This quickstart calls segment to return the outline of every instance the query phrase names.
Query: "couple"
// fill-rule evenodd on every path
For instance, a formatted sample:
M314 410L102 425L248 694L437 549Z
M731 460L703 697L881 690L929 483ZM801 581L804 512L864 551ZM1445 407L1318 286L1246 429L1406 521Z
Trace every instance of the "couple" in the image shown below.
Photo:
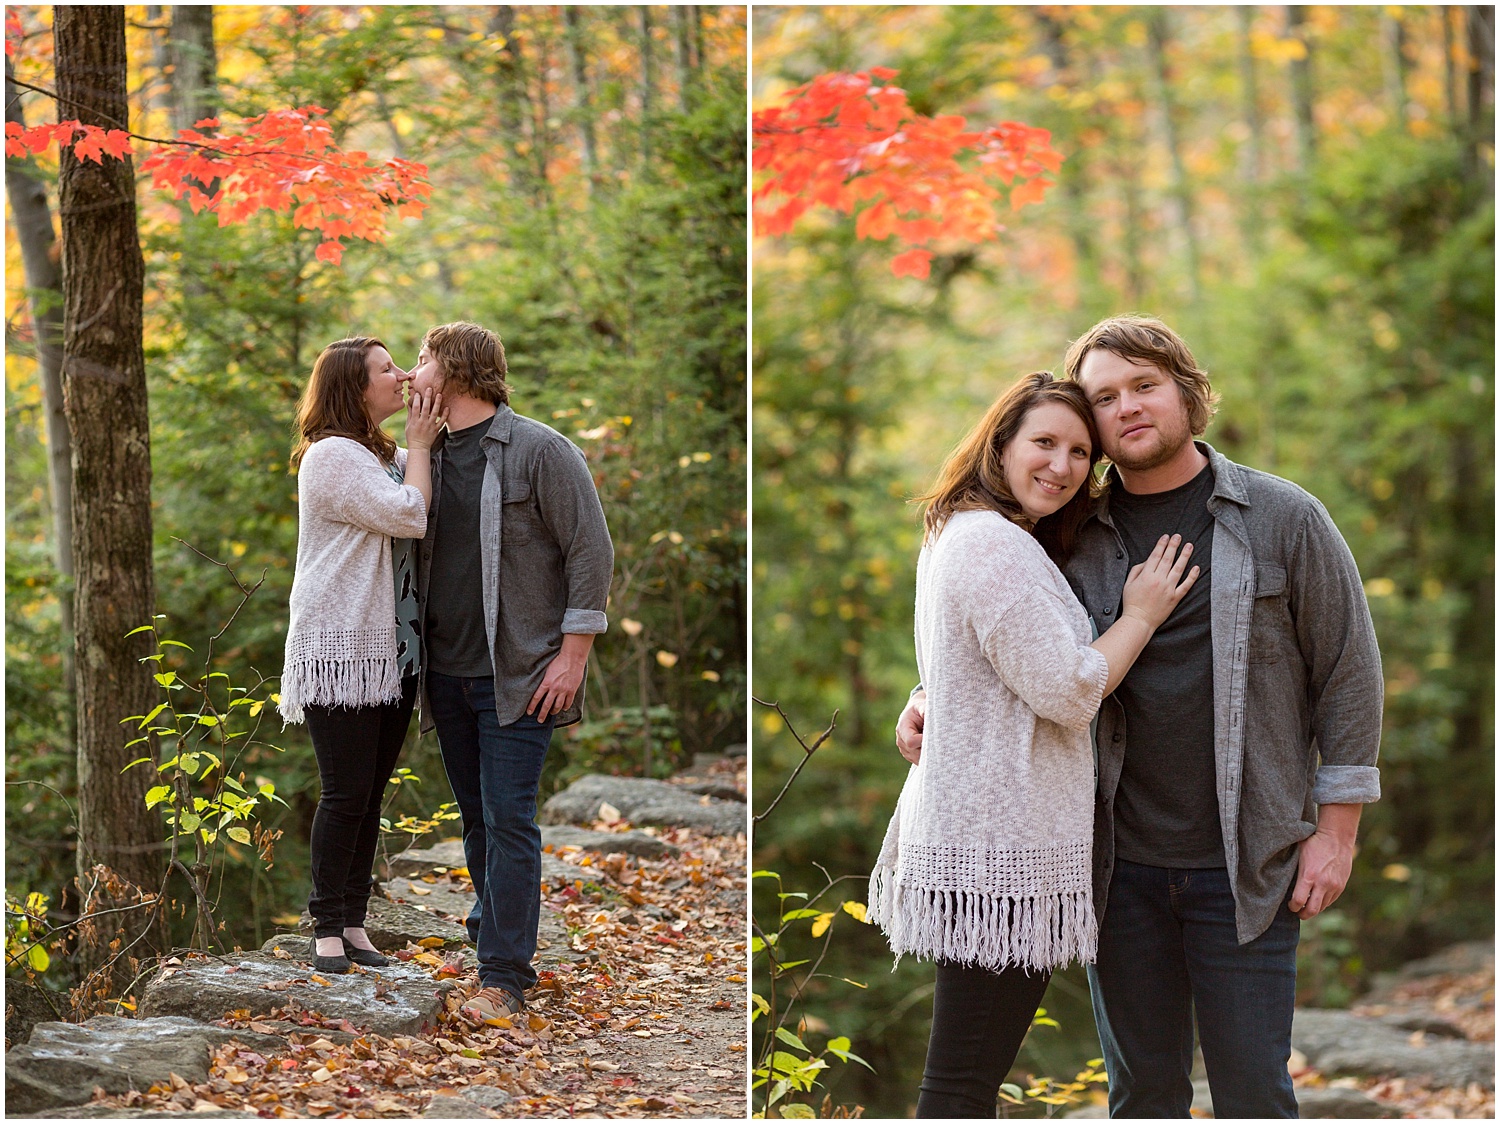
M1235 464L1201 441L1217 399L1185 343L1159 320L1129 315L1103 320L1068 349L1065 381L1034 373L1006 392L949 459L925 501L925 538L917 573L916 642L921 684L897 723L897 746L912 765L870 883L870 911L895 950L936 961L933 1023L917 1116L988 1118L1054 968L1085 961L1107 1070L1112 1117L1188 1117L1195 1016L1217 1117L1297 1117L1289 1070L1299 924L1337 899L1350 875L1361 805L1379 798L1378 755L1383 685L1379 653L1355 561L1323 506L1293 483ZM1101 451L1113 463L1100 488L1090 486Z
M378 338L358 337L333 342L318 356L297 414L299 537L279 709L287 722L307 721L322 784L311 836L313 965L319 972L348 972L352 964L385 965L364 929L382 801L417 699L423 700L421 732L437 729L444 767L461 812L465 859L478 898L466 922L478 956L480 989L461 1010L478 1022L496 1024L523 1010L539 924L540 834L533 820L542 765L554 727L579 721L587 657L595 635L604 631L614 552L589 468L577 447L556 431L509 408L504 347L495 332L461 321L428 330L414 369L403 373ZM408 383L407 449L400 449L380 424L401 410Z

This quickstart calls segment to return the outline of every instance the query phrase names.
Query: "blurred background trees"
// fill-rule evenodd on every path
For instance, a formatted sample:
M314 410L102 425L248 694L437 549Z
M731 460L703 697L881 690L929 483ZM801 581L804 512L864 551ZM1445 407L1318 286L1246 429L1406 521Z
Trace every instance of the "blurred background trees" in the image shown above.
M288 105L325 107L342 146L426 163L434 195L423 219L393 222L386 245L351 244L337 268L313 258L318 239L281 215L226 228L136 184L145 275L145 358L151 417L155 587L163 634L201 647L239 604L233 582L177 538L265 583L216 649L235 681L279 673L296 540L296 478L287 474L295 402L320 347L347 334L378 334L406 366L427 326L465 317L499 330L507 345L517 410L553 425L582 446L595 474L618 553L609 632L595 648L586 723L557 735L542 795L583 771L660 772L742 737L744 706L745 240L744 9L736 7L126 8L131 129L161 137L212 112L230 121ZM76 842L70 806L77 798L65 629L72 584L58 563L40 355L47 353L46 294L28 305L14 212L7 227L6 510L6 822L8 891L48 893L56 920L67 918ZM291 802L275 824L286 832L270 873L232 846L212 892L246 906L226 913L229 943L257 941L304 903L307 829L316 799L316 771L302 727L292 727L253 765ZM20 6L21 41L11 63L19 80L52 89L52 9ZM449 797L433 738L410 743L403 759L424 781L402 787L394 813L433 809ZM7 161L35 185L30 201L56 204L56 162ZM28 124L56 118L48 98L22 92Z
M893 723L915 678L910 619L919 518L904 500L927 486L941 459L999 390L1030 369L1060 369L1065 346L1102 315L1134 310L1159 315L1187 338L1225 400L1207 438L1232 459L1291 478L1323 499L1358 559L1381 643L1387 684L1381 802L1367 809L1355 877L1336 908L1303 928L1302 1001L1346 1004L1373 972L1493 929L1493 307L1493 8L1442 7L1078 8L1074 7L757 8L752 99L757 108L820 73L892 67L918 112L964 114L975 129L1006 119L1049 128L1065 162L1044 204L1016 213L998 243L939 247L927 281L892 277L888 247L854 240L852 219L807 215L791 235L754 244L755 692L809 727L842 709L838 730L755 840L756 866L778 869L790 889L823 884L813 861L837 875L868 872L907 768L892 746ZM806 1030L846 1034L878 1073L847 1066L828 1082L834 1100L901 1117L914 1102L928 1026L931 968L905 961L894 974L878 931L846 926L823 970L869 983L810 988ZM1065 1078L1098 1052L1081 971L1058 974L1045 1003L1064 1028L1033 1033L1020 1067ZM755 791L773 793L802 753L771 712L755 715Z

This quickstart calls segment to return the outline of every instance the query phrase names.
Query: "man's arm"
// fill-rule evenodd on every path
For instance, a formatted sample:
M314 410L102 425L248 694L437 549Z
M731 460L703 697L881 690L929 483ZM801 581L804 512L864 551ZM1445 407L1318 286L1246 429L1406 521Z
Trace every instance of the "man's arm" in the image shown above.
M1289 908L1303 920L1311 919L1333 904L1342 893L1350 876L1356 847L1356 835L1363 804L1324 804L1319 809L1317 830L1300 843L1298 873Z
M542 683L534 695L525 711L529 715L536 711L536 720L541 722L571 706L582 680L595 633L563 634L561 651L549 664Z
M913 765L919 764L922 747L926 699L925 690L919 685L911 694L908 704L899 717L896 729L896 743L901 755Z

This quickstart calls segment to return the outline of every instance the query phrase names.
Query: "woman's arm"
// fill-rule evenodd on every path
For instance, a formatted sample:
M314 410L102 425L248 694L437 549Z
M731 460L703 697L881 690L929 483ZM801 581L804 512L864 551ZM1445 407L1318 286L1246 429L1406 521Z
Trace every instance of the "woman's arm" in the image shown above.
M1105 656L1109 670L1104 691L1106 696L1116 689L1153 635L1197 579L1200 569L1196 565L1183 577L1193 544L1181 544L1181 536L1162 537L1148 559L1131 570L1123 592L1123 607L1118 621L1095 640L1091 646Z
M417 488L427 509L431 509L432 501L431 449L447 420L447 411L442 409L442 393L434 391L429 393L412 393L405 429L407 441L407 460L404 477L405 484Z

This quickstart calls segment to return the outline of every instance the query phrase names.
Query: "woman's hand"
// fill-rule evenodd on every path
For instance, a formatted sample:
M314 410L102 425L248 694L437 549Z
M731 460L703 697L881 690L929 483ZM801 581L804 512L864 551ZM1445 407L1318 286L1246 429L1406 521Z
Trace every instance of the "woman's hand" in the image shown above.
M1191 544L1181 544L1181 536L1174 534L1169 538L1163 535L1147 560L1131 569L1124 588L1121 618L1132 617L1154 632L1167 618L1199 576L1200 568L1195 566L1183 577L1193 548Z
M408 450L431 450L448 417L447 411L442 408L441 392L436 391L421 393L413 391L411 395L405 429Z

